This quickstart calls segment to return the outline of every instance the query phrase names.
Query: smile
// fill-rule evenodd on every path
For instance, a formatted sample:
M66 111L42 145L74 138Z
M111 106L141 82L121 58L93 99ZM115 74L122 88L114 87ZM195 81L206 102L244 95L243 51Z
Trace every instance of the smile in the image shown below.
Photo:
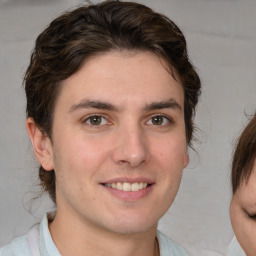
M149 186L149 184L144 182L137 182L133 183L123 182L118 182L114 183L109 183L103 184L106 186L110 188L111 188L122 191L131 192L135 192L144 189Z

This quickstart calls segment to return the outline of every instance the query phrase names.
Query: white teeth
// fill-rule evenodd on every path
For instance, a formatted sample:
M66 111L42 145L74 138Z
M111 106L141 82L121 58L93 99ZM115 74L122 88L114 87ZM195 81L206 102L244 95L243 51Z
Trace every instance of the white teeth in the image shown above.
M147 187L148 185L147 183L139 182L133 183L123 182L125 183L118 182L117 183L105 184L105 186L119 190L126 191L130 191L134 192L138 191Z
M134 183L132 184L131 185L131 191L138 191L139 189L139 184L138 183Z
M123 190L123 184L119 182L117 183L116 184L116 189L121 190ZM113 184L112 182L111 186ZM113 186L112 187L113 189Z
M123 191L131 191L131 184L129 183L123 183Z

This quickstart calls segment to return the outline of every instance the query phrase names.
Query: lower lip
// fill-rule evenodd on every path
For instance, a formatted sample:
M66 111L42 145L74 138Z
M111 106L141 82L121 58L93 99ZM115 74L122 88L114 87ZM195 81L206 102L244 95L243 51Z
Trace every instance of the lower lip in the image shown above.
M117 197L122 200L127 201L137 201L143 198L144 198L153 190L154 184L151 184L151 185L143 189L136 191L125 191L119 190L109 187L102 185L103 187L113 195Z

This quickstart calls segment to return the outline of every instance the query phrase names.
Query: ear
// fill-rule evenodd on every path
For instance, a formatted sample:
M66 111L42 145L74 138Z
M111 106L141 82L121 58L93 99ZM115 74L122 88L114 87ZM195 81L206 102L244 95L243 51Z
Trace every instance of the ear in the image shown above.
M187 149L186 152L184 156L184 168L186 168L189 163L189 155Z
M50 138L40 130L33 119L34 118L28 118L26 122L26 125L27 129L33 148L35 155L36 156L38 161L46 171L50 171L54 169L53 160L53 155L52 144Z

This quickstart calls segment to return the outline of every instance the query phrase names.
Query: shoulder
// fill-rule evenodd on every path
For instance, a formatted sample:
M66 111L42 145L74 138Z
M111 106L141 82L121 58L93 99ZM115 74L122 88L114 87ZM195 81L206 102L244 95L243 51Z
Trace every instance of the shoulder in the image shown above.
M238 242L236 238L237 237L234 237L228 247L227 252L227 256L246 256L246 255Z
M177 256L189 256L188 252L181 246L159 231L157 231L157 237L159 245L160 251L160 256L170 256L168 255Z
M15 239L9 244L0 249L0 256L31 256L31 253L28 244L27 240L27 236L23 236Z

